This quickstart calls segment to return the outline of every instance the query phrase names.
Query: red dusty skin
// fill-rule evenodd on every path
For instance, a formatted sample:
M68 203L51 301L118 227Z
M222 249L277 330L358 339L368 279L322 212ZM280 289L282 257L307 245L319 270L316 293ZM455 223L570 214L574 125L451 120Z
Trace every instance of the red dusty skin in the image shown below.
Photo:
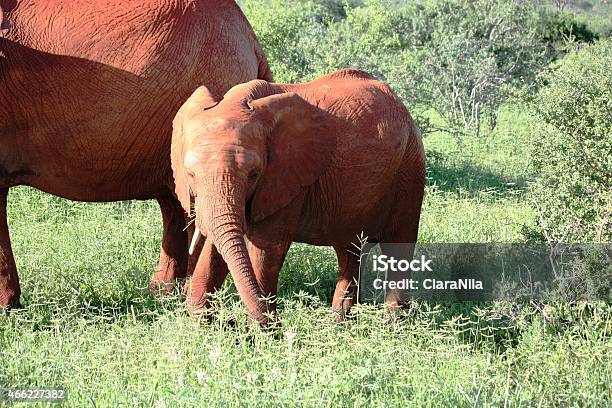
M198 206L198 219L208 230L235 279L240 295L256 320L263 309L257 296L274 299L278 288L278 275L291 242L333 246L339 258L339 277L331 306L342 319L356 299L355 281L358 275L359 263L354 253L361 236L375 242L416 243L425 179L425 156L420 134L403 103L387 85L359 69L344 69L305 84L276 84L257 80L235 86L220 99L204 87L199 87L184 104L175 118L171 154L174 175L185 180L184 192L191 189L203 204ZM387 292L387 303L392 309L405 304L406 293ZM210 282L199 282L200 287L214 287ZM249 240L245 250L243 231ZM201 274L211 281L211 275ZM185 209L191 204L186 199ZM210 177L221 174L225 177Z
M161 207L164 223L164 233L158 270L152 283L163 285L187 274L187 238L183 208L176 199L187 193L176 188L169 161L172 121L180 106L198 86L205 85L216 95L221 96L234 85L257 78L272 80L266 59L251 27L236 3L230 0L1 0L0 43L0 195L13 186L26 185L69 199L84 201L108 201L138 199L157 199ZM6 222L6 210L0 207L0 307L19 303L19 287Z
M5 37L8 33L10 29L10 22L9 20L4 18L4 11L2 7L2 5L0 5L0 38Z

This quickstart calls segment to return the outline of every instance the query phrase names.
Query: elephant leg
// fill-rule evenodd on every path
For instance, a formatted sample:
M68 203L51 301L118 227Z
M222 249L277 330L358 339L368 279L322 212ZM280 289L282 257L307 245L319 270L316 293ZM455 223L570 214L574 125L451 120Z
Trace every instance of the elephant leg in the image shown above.
M16 267L11 246L7 220L7 204L8 188L0 188L0 308L13 307L19 307L19 300L21 291Z
M163 197L158 199L162 215L163 223L163 235L159 263L149 287L162 293L171 291L175 280L186 278L188 259L188 250L187 233L185 230L185 221L183 209L178 201L171 197Z
M277 294L279 278L279 274L292 241L288 241L273 246L262 248L258 247L250 241L248 247L249 256L251 260L257 281L263 294L267 301L269 313L275 314L277 305Z
M335 248L339 266L339 276L333 297L332 304L332 308L336 315L336 319L339 321L343 320L348 314L351 308L356 302L358 285L357 278L359 270L359 257L352 253L353 249L339 248Z
M414 251L414 244L410 244L410 240L400 237L385 240L381 245L381 250L382 254L386 255L390 258L401 259L412 259ZM400 289L395 288L393 289L387 288L385 295L385 302L389 311L393 312L404 307L407 303L410 296L410 288ZM405 272L388 270L384 279L387 281L399 282L405 279L411 279L410 271Z
M423 186L422 181L414 179L412 175L402 174L396 200L380 238L382 252L389 256L406 259L411 259L414 252L414 245L399 248L392 245L385 245L385 243L392 243L415 244L417 240L421 207L423 196ZM389 289L386 294L385 302L390 311L405 307L410 295L409 289L402 290L398 289L393 290ZM401 272L388 272L387 280L399 281L403 279L409 279L411 275Z
M207 239L204 244L199 258L194 268L192 276L185 285L185 294L187 299L188 309L191 316L198 316L204 313L210 306L210 294L215 293L223 284L229 271L227 265L210 239Z

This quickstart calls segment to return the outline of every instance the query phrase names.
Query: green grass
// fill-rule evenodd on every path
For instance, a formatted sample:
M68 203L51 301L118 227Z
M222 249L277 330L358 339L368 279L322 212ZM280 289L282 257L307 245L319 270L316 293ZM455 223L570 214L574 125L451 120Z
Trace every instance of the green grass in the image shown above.
M229 284L218 296L217 319L201 324L188 317L179 293L160 300L143 293L157 260L161 231L159 210L154 202L91 204L70 202L23 187L11 190L9 220L23 291L24 310L0 317L0 385L15 387L59 386L68 388L68 406L285 406L603 406L611 401L610 304L551 305L540 311L526 305L413 304L400 319L385 323L381 306L359 305L355 318L338 325L328 309L336 277L335 257L330 249L293 245L281 276L279 308L283 326L277 335L248 330L242 305ZM522 242L522 227L533 224L534 216L524 193L529 179L529 160L520 140L523 119L519 112L506 111L496 132L479 141L469 137L459 139L442 133L426 137L429 174L420 238L424 242Z

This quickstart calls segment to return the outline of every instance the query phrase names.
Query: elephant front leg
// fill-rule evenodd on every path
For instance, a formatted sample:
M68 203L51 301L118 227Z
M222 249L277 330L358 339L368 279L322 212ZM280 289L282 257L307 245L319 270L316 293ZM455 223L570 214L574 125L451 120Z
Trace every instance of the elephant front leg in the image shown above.
M19 307L19 300L21 291L16 267L11 246L7 220L7 203L8 189L0 189L0 308L15 307Z
M272 321L276 320L277 295L280 271L299 225L301 212L305 198L305 190L289 205L275 213L275 217L270 217L250 226L247 236L249 240L247 247L250 260L259 286L267 302L267 311L273 315Z
M259 247L251 242L248 243L248 248L249 256L251 260L258 284L267 302L268 308L268 312L272 314L276 314L278 285L279 281L279 274L291 243L290 241L271 246L265 247Z
M223 284L229 271L227 265L209 238L205 242L191 277L185 285L185 293L190 315L197 317L205 314L211 305L210 300L210 295L216 292Z
M188 255L188 250L187 233L185 230L185 221L183 209L178 201L171 197L158 198L162 215L163 223L163 235L159 263L156 271L149 286L152 290L164 293L170 292L176 280L185 278L187 273Z

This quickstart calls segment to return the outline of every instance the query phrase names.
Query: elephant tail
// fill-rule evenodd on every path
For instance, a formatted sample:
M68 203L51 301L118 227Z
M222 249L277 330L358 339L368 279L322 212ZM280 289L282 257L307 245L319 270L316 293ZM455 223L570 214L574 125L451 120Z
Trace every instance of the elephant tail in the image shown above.
M257 79L262 79L268 82L274 82L274 79L268 63L268 59L265 54L261 45L257 39L257 37L253 31L253 45L255 53L255 57L257 58Z
M261 46L257 40L255 40L255 52L258 62L258 74L257 79L264 80L268 82L273 82L273 75L270 68L267 58Z

